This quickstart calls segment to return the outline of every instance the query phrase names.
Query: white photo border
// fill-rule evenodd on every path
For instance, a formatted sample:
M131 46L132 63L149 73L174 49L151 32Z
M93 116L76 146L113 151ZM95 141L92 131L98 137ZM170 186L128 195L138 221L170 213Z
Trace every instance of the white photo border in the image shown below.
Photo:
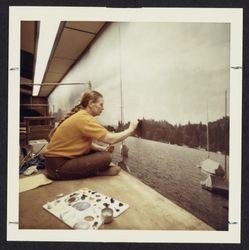
M237 8L132 8L79 7L38 7L24 6L20 7L12 6L9 9L9 63L8 122L8 154L7 217L7 241L60 241L77 242L151 242L204 243L240 243L241 233L241 163L242 109L242 69L236 69L231 68L237 66L242 67L242 44L243 22L243 8ZM228 231L174 231L124 230L108 230L84 231L84 235L80 230L60 230L58 234L58 230L22 230L18 228L19 212L19 174L16 167L19 161L19 136L20 70L20 39L20 21L38 21L46 18L51 18L63 21L84 21L151 22L177 22L230 23L231 33L230 65L230 144L229 199L229 227ZM13 68L18 70L9 70Z

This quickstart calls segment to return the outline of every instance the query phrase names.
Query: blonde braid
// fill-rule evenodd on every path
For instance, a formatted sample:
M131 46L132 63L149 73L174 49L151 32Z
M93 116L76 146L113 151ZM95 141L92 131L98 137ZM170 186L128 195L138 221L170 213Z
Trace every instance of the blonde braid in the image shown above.
M50 141L52 137L56 130L63 122L64 121L71 116L76 113L80 110L82 109L82 107L81 103L79 104L78 104L71 109L72 110L68 112L63 119L61 119L56 128L53 128L50 132L48 136L48 140Z

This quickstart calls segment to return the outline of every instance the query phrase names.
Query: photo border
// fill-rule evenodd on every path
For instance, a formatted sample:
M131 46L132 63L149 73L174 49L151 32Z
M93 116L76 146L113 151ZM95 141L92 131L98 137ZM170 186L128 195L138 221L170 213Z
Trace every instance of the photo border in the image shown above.
M55 230L22 230L18 229L18 198L19 194L18 189L18 184L19 174L13 166L17 165L19 154L19 107L20 98L19 93L20 63L20 43L15 42L20 40L20 21L25 20L40 20L52 15L60 20L75 21L126 21L133 22L137 21L156 22L226 22L231 24L231 67L242 66L242 9L222 8L194 8L160 8L126 9L114 9L101 7L16 7L9 7L9 83L8 104L8 114L16 114L8 118L8 169L7 230L7 240L29 241L29 239L43 241L61 241L61 235ZM65 232L63 239L67 241L92 242L173 242L184 243L189 242L208 243L240 243L240 238L241 216L240 217L241 199L241 168L235 168L231 166L241 166L242 92L242 70L234 70L230 69L230 169L229 173L230 177L229 208L229 229L227 232L217 231L211 232L189 231L169 231L125 230L112 231L106 230L102 231L84 232L84 237L82 237L82 233L77 231L60 230L60 234ZM16 70L10 70L10 69L19 68Z

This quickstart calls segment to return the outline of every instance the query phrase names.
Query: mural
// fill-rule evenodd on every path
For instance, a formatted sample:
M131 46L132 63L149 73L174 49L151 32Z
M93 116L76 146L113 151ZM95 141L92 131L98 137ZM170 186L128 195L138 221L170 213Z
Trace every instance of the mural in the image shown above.
M200 181L206 177L196 166L208 156L223 166L228 163L229 145L229 104L225 110L225 103L229 103L230 59L230 24L220 23L122 23L111 23L85 55L66 76L62 82L79 82L86 83L81 86L60 86L53 92L49 98L50 113L56 116L58 122L72 107L78 103L83 92L89 89L87 82L91 81L92 88L103 94L105 110L98 120L111 131L121 131L133 120L140 119L140 124L136 136L128 138L124 143L127 149L125 162L132 174L165 196L203 220L218 230L228 230L228 198L212 194L201 188ZM117 163L125 159L120 152L119 144L113 154L113 160Z

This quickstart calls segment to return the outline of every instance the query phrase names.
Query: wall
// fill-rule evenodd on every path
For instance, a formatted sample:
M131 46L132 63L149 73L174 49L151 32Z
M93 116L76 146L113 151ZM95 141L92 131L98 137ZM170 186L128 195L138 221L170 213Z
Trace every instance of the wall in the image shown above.
M123 92L124 121L142 118L160 120L166 120L172 124L186 124L190 121L192 123L207 122L207 102L209 120L213 121L222 117L225 111L224 102L225 89L229 95L230 45L230 24L202 23L112 23L93 45L85 55L65 77L62 82L92 82L93 88L104 94L105 110L99 119L105 124L115 125L121 118L121 102L120 87L122 83ZM80 95L88 86L60 86L49 97L50 108L57 112L59 108L63 114L79 101Z

